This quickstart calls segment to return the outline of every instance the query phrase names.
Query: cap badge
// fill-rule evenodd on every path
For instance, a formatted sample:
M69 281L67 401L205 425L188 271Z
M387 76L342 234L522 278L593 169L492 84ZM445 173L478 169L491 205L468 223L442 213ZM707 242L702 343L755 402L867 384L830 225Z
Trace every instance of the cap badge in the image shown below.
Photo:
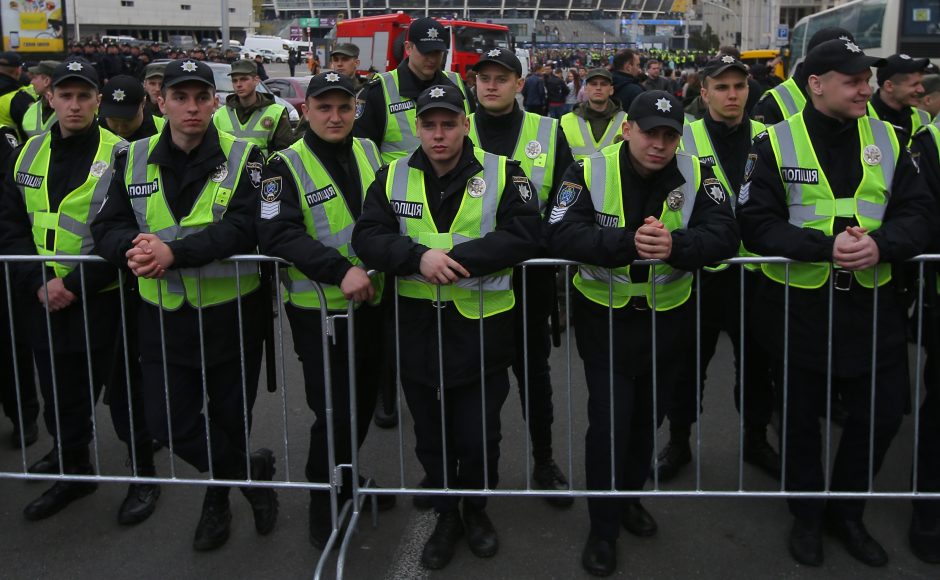
M487 54L488 57L495 57L500 56L501 52L501 50L497 48L497 49L490 50Z
M853 42L849 41L848 40L845 44L846 49L851 52L856 53L860 53L861 49L858 45Z
M851 38L847 35L842 35L837 38L840 40L847 41L851 41Z
M677 211L681 209L684 203L684 193L680 190L672 190L667 196L666 202L669 209L673 211Z
M337 82L340 80L340 76L336 73L335 72L331 72L325 75L325 79L329 82Z
M117 102L121 102L124 100L125 96L125 92L121 89L117 89L113 91L112 96L113 100Z
M528 158L533 159L537 158L542 152L542 147L540 143L536 140L532 140L527 143L525 147L525 153Z
M439 98L444 96L445 95L445 91L443 88L439 87L435 87L431 89L429 93L430 97L435 98Z
M434 28L430 28L427 32L427 39L435 40L438 39L439 34L438 30Z
M729 55L726 55L721 58L722 62L726 64L730 64L734 63L735 58Z
M108 168L108 163L101 161L96 161L90 168L90 173L93 177L98 178L104 175Z
M181 66L182 70L186 72L195 72L197 69L197 64L193 61L185 61Z
M872 166L880 164L882 157L882 153L879 147L875 145L867 145L863 151L863 159L866 164Z
M69 71L79 71L83 70L83 66L81 63L72 61L74 62L69 62L66 67Z
M670 112L672 108L672 104L668 99L664 98L659 98L655 104L657 110L661 112Z
M911 58L909 55L902 53L898 55L900 59L905 60L910 60Z
M467 186L467 190L470 196L476 198L482 197L485 191L486 187L486 183L482 178L478 177L472 177L468 182Z

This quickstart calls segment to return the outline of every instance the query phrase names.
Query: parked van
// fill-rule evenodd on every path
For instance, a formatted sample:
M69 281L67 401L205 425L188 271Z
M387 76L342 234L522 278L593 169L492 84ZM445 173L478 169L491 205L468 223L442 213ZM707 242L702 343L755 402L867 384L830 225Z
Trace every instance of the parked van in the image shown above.
M243 45L244 48L252 51L256 51L260 49L267 49L274 53L287 53L291 47L291 41L282 38L277 36L255 35L248 35Z

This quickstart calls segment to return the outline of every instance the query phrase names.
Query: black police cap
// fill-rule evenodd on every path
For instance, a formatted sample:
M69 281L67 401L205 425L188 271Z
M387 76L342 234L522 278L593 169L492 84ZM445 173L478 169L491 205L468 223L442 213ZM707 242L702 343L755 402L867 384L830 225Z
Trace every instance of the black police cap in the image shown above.
M136 115L146 94L140 81L130 75L119 75L111 78L102 91L101 103L99 109L99 116L106 118L131 118Z
M807 53L823 42L839 39L839 40L855 42L854 36L847 29L840 27L834 26L820 29L810 38L807 44Z
M516 55L510 50L498 48L493 48L483 53L480 60L473 66L473 70L477 71L488 63L493 63L501 66L513 72L518 76L522 77L522 66L520 61Z
M164 70L164 74L163 87L170 87L185 82L200 82L206 84L215 88L215 80L211 69L207 63L191 59L184 60L175 60L167 64Z
M665 91L654 90L644 92L633 99L627 114L627 118L635 123L644 131L648 131L654 128L662 126L670 128L681 134L683 130L684 118L684 111L682 103L679 99L670 93Z
M917 72L926 73L931 61L927 58L913 58L906 54L901 53L889 56L885 61L885 65L878 69L877 80L879 86L897 74L908 74Z
M837 39L827 41L819 45L809 52L803 64L803 73L807 78L812 75L820 75L833 71L849 75L861 73L873 67L882 67L885 63L885 59L865 55L861 48L852 41Z
M448 47L448 41L449 37L446 29L436 20L432 18L426 17L414 20L409 27L407 34L407 40L414 44L418 51L422 54L437 51L446 51Z
M0 53L0 66L17 67L22 66L23 62L21 57L18 52L12 51L9 51Z
M702 75L706 77L716 77L731 69L735 69L747 75L748 71L747 65L730 55L722 55L707 62L702 69Z
M91 85L98 90L99 86L99 78L96 70L93 64L84 58L77 57L68 59L64 62L56 66L51 77L51 83L53 87L57 87L63 82L67 80L79 80Z
M306 97L316 97L329 91L338 90L347 93L351 96L355 96L356 92L355 87L351 79L345 75L332 71L324 71L312 77L307 87L306 93Z
M417 109L416 114L419 116L425 112L434 109L444 109L459 113L465 113L463 93L454 85L449 84L447 85L438 85L430 87L421 93L417 100Z

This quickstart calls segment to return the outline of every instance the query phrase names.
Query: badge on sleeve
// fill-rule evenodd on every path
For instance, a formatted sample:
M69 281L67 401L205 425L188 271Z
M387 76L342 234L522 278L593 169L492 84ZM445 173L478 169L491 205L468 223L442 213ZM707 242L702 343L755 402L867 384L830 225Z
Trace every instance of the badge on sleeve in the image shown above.
M246 171L250 180L252 187L256 188L260 187L262 174L262 164L259 162L248 162L246 165Z
M523 202L528 203L532 197L531 187L528 178L521 176L514 176L512 179L514 185L519 195Z
M550 213L549 220L549 224L554 224L562 220L567 211L577 200L582 190L582 186L568 181L564 181L559 188L556 199L555 204Z
M357 100L356 102L355 115L355 119L359 119L363 114L365 105L365 101L361 100Z
M10 133L5 133L5 135L6 139L11 147L15 149L15 148L19 146L16 136Z
M261 184L261 202L260 217L267 220L272 219L279 215L280 205L279 197L282 189L282 178L278 176L264 180Z
M718 179L712 178L708 178L703 181L703 187L706 193L715 203L719 205L725 201L726 197L723 187Z
M757 155L753 153L750 153L747 158L744 171L744 182L749 181L752 174L756 166Z

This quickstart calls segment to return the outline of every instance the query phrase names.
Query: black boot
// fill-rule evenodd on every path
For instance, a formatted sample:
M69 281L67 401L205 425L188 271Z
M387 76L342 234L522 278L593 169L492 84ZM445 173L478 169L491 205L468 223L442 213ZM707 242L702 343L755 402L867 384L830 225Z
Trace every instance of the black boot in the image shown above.
M374 412L374 421L377 427L388 429L395 428L398 424L398 414L394 390L387 395L391 395L391 400L386 400L386 388L380 388L379 396L377 398L377 403Z
M684 429L682 430L671 430L670 435L670 439L668 443L658 456L655 468L658 473L658 478L661 483L670 481L676 477L684 466L690 463L692 459L691 450L689 440L690 434L690 430Z
M276 491L272 488L244 487L240 489L251 506L254 516L256 530L258 534L265 535L271 532L274 528L277 520L279 505ZM270 449L262 448L250 455L251 471L251 477L253 481L272 481L276 471L274 454Z
M789 537L789 550L792 557L800 564L816 567L822 566L824 558L823 554L822 527L820 522L815 520L806 520L795 518Z
M35 443L38 439L39 434L37 422L34 420L27 420L21 430L20 424L15 424L10 437L11 444L15 449L19 449L30 446Z
M142 483L133 483L129 487L125 498L120 507L118 515L118 524L123 525L133 525L141 523L150 517L154 511L161 492L160 486L156 484ZM152 465L138 467L138 476L143 477L156 477L155 469Z
M26 506L24 510L24 515L27 520L34 521L45 519L54 515L74 501L90 494L97 490L97 484L90 482L59 481L35 500ZM64 473L71 475L93 475L94 471L89 461L87 448L63 451Z
M196 529L193 545L195 551L208 551L216 549L225 544L230 534L231 515L229 500L229 487L210 486L206 491L201 516Z
M617 569L616 546L616 540L606 540L591 533L583 550L582 555L582 566L589 573L595 576L605 577L610 575Z
M916 557L927 563L934 564L940 563L940 521L934 520L932 525L926 521L927 518L920 516L916 507L915 507L909 530L909 540L911 548Z
M876 567L885 566L888 562L887 554L881 545L870 535L861 519L847 519L839 517L827 517L826 522L827 530L838 538L853 557L869 566Z
M754 465L778 481L781 476L781 460L780 456L767 440L765 425L758 427L746 427L744 435L743 458L744 462Z
M439 513L434 531L424 546L421 559L422 565L426 568L435 570L444 568L451 560L455 552L457 542L464 535L464 527L459 510L455 510Z
M478 557L483 558L493 557L497 552L499 545L496 531L484 508L471 506L465 498L463 502L463 519L468 537L468 543L472 553Z
M54 445L50 452L28 467L27 471L31 474L57 474L60 472L59 465L58 446Z
M656 534L658 527L656 521L642 505L638 499L628 499L624 501L621 516L621 523L626 530L635 536L640 537L650 537Z
M568 481L563 473L552 458L545 461L536 461L533 471L533 480L535 489L559 491L569 491ZM547 497L546 500L550 505L557 507L570 507L574 501L573 497L556 496L554 497Z

